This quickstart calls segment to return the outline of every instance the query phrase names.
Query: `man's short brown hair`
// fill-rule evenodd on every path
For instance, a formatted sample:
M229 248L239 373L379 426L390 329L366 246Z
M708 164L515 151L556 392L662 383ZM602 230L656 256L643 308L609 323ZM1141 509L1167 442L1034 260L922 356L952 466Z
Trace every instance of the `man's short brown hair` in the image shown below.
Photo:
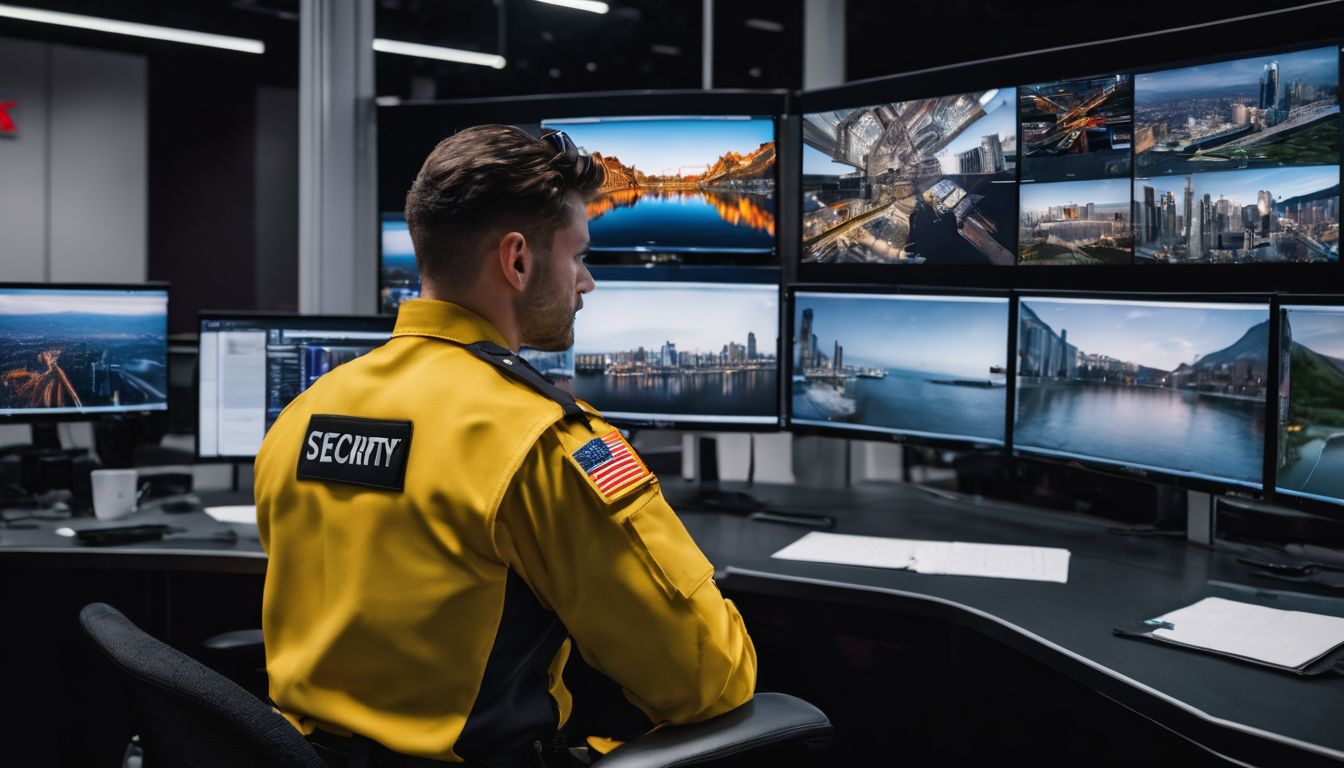
M597 162L575 163L548 143L512 126L483 125L465 129L440 142L427 158L407 194L405 214L421 274L444 285L467 286L474 282L484 262L483 251L491 245L488 239L510 231L521 232L535 250L547 251L556 230L568 220L567 195L573 191L586 199L602 185L605 169Z

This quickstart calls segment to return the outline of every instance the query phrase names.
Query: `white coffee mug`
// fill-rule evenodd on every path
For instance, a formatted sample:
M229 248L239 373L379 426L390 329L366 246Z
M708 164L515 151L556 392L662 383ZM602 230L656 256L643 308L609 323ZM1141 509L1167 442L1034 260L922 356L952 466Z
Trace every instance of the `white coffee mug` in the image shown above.
M113 520L129 516L136 508L138 472L134 469L103 469L91 471L94 514L97 518L103 520Z

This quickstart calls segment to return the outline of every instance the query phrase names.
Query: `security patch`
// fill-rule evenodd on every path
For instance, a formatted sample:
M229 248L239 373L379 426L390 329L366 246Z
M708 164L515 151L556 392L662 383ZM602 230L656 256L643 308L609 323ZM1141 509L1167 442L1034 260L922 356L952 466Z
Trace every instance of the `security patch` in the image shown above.
M650 475L649 471L618 431L612 430L601 437L590 440L572 454L576 462L594 484L605 499L612 500L623 490L637 483Z
M353 485L386 490L403 491L412 434L412 422L381 420L335 415L312 415L300 453L297 474L298 479Z

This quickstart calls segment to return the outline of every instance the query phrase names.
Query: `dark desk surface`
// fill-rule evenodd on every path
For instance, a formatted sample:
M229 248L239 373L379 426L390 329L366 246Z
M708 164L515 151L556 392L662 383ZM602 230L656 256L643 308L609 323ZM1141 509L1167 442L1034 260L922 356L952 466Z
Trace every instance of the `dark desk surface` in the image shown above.
M1071 550L1068 584L918 574L902 571L773 560L769 555L807 533L807 529L694 510L688 484L674 480L663 485L693 535L719 570L718 582L725 591L793 596L931 616L953 622L1015 648L1220 755L1250 764L1340 764L1344 753L1344 677L1334 674L1305 678L1203 654L1115 637L1111 628L1217 595L1280 607L1344 615L1344 599L1281 594L1282 584L1253 577L1231 555L1188 544L1181 539L1115 535L1103 523L1078 516L1001 503L936 495L911 486L875 485L840 492L761 485L751 490L775 509L834 513L840 533L1061 547ZM112 548L90 548L53 532L70 521L40 521L37 529L0 529L0 561L47 567L111 567L263 573L266 560L253 533L231 543L202 540L223 527L201 513L173 514L140 511L131 522L165 522L185 529L183 538ZM207 504L247 503L246 495L208 495Z

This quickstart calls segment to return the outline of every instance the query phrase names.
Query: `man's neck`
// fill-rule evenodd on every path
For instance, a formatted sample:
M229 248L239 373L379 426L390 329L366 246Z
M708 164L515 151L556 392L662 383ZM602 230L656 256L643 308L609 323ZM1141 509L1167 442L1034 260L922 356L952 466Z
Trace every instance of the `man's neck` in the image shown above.
M521 348L521 334L512 306L499 307L497 302L488 301L475 296L459 296L422 284L421 298L454 303L475 313L491 323L505 340L509 348L516 352Z

